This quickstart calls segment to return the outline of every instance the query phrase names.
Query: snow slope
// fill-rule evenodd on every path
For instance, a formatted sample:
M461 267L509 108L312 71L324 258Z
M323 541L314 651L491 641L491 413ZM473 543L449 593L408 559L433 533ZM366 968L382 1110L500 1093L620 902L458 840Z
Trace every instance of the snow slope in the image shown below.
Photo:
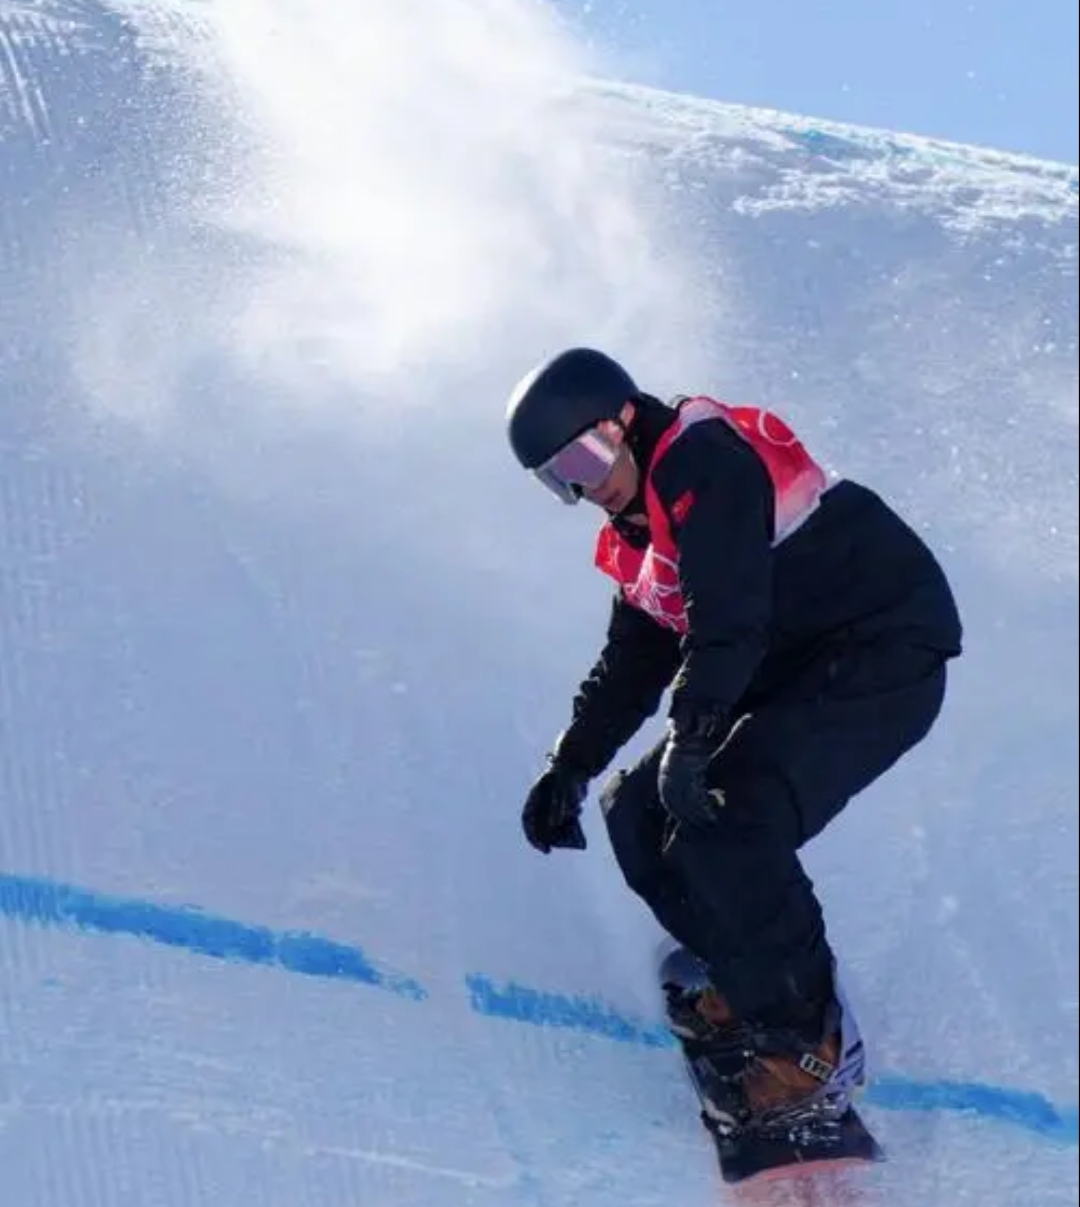
M593 342L621 356L655 392L699 389L780 408L832 468L878 487L924 531L953 574L968 632L943 719L929 741L857 802L808 852L876 1059L865 1112L892 1154L887 1166L739 1201L893 1207L1057 1207L1077 1200L1077 168L602 83L546 9L514 0L434 0L347 6L283 0L108 4L98 0L0 0L0 1199L5 1207L690 1207L723 1197L687 1087L659 1025L649 971L658 932L618 879L593 812L588 853L539 858L520 839L519 802L601 637L608 591L589 566L594 517L561 509L514 470L503 436L504 395L525 367L566 343Z

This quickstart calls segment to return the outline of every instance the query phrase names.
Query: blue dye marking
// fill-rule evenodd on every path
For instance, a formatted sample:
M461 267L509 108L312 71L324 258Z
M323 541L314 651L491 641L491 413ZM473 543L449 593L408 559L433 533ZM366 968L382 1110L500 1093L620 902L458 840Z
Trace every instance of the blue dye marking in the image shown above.
M1010 1123L1062 1144L1078 1145L1078 1113L1076 1109L1062 1110L1039 1094L976 1083L948 1082L920 1082L889 1074L874 1077L866 1092L865 1100L883 1109L907 1111L930 1111L945 1110L971 1114L1003 1123Z
M170 907L136 899L113 897L41 879L0 874L0 915L38 925L62 927L115 935L127 935L225 961L277 967L296 974L364 983L419 1001L427 994L416 981L378 968L360 949L304 932L276 932L266 927L249 925L190 907Z
M539 991L513 983L497 986L488 978L478 975L466 976L472 1008L482 1015L542 1026L568 1029L628 1043L654 1047L672 1047L675 1041L665 1027L635 1021L622 1015L597 999L576 997Z
M1061 1110L1039 1094L975 1083L923 1082L885 1073L872 1079L863 1100L881 1109L901 1111L955 1111L1017 1126L1047 1139L1074 1147L1078 1142L1078 1115L1076 1109ZM627 1018L595 999L541 992L512 983L499 987L483 976L473 975L466 978L473 1008L483 1015L540 1026L565 1028L649 1047L674 1047L675 1041L665 1028Z
M418 981L380 968L359 949L305 932L280 932L231 920L191 907L169 907L145 901L110 896L46 880L0 873L0 916L38 925L133 937L221 960L274 967L291 973L375 986L417 1001L428 996ZM864 1100L880 1109L902 1111L953 1111L1017 1126L1052 1142L1070 1146L1078 1145L1078 1109L1060 1108L1041 1095L978 1083L922 1082L891 1074L877 1075L868 1089ZM560 1028L654 1049L676 1046L666 1027L629 1017L595 997L581 997L541 991L513 983L499 985L483 975L466 976L471 1006L480 1015L538 1026Z

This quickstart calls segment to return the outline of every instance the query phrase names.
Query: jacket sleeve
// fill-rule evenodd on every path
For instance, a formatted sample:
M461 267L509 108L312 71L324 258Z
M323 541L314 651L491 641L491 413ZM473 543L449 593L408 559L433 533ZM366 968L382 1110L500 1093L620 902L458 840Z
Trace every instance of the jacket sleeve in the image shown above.
M689 624L680 649L682 660L673 685L670 715L676 726L706 717L717 727L725 729L766 651L772 606L772 565L773 489L766 469L754 451L720 420L695 424L674 443L654 472L654 487L669 520L678 552L680 584Z
M654 714L680 663L679 638L674 631L664 628L616 594L613 604L605 644L595 665L580 686L572 705L572 720L556 744L553 757L593 779L601 773L649 716Z

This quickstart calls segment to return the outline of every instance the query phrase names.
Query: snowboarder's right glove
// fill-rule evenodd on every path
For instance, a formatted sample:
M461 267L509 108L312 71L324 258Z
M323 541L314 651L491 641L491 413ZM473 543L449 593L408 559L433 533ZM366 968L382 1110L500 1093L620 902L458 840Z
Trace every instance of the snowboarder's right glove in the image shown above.
M579 773L552 759L547 770L537 779L529 793L522 814L522 823L526 838L533 847L545 854L555 848L586 849L586 839L580 823L581 807L587 792L588 780Z
M674 820L693 827L709 827L719 820L718 810L725 803L721 789L709 787L706 774L709 763L722 741L721 719L708 714L673 718L669 723L669 735L658 767L658 790L662 806Z

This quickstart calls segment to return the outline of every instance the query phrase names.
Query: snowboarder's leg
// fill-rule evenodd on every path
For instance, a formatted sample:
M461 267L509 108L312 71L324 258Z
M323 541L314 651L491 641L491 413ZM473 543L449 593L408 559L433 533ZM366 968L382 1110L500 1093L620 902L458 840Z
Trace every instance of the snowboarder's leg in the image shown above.
M601 804L613 850L628 885L645 901L662 927L685 948L704 960L710 941L708 919L691 902L683 878L662 855L673 824L659 801L656 772L663 747L662 742L634 767L611 778L601 794ZM744 1046L735 1015L715 987L707 983L690 988L673 983L665 987L667 1012L671 1029L682 1041L710 1054L718 1074L733 1075L741 1072L745 1064Z
M800 682L758 704L736 727L710 766L711 785L722 790L725 803L711 829L678 828L667 840L665 862L683 884L696 916L706 922L699 934L712 979L752 1035L757 1058L743 1080L750 1115L760 1118L811 1100L843 1111L856 1062L861 1077L861 1044L844 1038L853 1034L852 1021L839 1000L820 905L797 855L799 847L927 733L940 707L944 686L942 659L930 651L883 647L846 650L805 669Z
M658 763L664 747L662 742L628 771L620 771L607 782L600 796L600 802L613 851L627 884L645 901L663 928L682 945L704 958L707 948L708 932L690 904L684 880L662 857L670 820L660 803L657 786Z

